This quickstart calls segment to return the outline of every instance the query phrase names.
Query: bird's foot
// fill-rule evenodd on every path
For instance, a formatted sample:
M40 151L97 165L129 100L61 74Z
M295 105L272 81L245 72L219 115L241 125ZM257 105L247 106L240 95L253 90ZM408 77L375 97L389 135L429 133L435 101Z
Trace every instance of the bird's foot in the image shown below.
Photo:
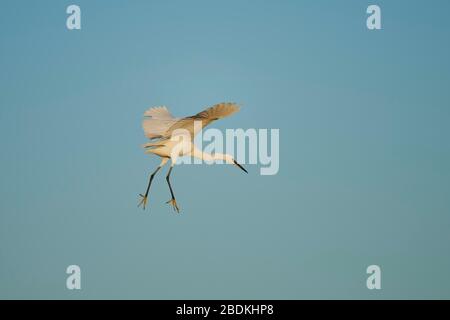
M145 209L147 202L147 197L148 199L147 195L145 195L140 194L138 195L142 198L141 199L139 203L138 206L139 208L142 204L143 209Z
M170 203L172 205L173 209L177 211L178 214L179 212L179 207L177 205L175 198L172 198L172 199L166 202L166 203Z

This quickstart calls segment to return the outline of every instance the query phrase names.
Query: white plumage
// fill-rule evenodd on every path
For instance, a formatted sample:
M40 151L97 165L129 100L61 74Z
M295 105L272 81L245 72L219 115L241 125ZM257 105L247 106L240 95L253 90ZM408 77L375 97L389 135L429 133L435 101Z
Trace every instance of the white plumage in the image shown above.
M165 106L160 106L151 108L144 112L144 119L142 124L145 134L152 142L144 144L147 153L152 153L161 157L162 161L155 171L151 174L145 195L140 194L141 198L140 204L145 209L150 186L154 176L159 170L170 158L171 166L166 177L168 184L172 199L168 201L178 213L179 211L170 182L170 175L178 157L183 156L191 156L205 160L224 160L225 163L232 164L247 172L242 166L235 161L231 155L218 153L212 154L208 154L196 148L193 143L193 139L198 132L213 121L232 115L239 110L239 106L234 103L219 103L193 116L181 118L174 118ZM194 125L196 121L199 125Z

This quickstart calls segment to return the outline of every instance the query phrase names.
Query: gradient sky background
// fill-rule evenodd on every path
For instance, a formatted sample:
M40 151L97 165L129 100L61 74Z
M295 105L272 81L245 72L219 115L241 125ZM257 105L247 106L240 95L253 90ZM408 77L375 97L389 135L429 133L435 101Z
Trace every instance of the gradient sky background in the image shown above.
M0 164L0 298L53 298L224 299L385 298L450 298L450 149L450 86L449 1L90 1L2 1L0 13L0 135L1 143ZM260 176L258 165L248 166L248 176L230 166L186 166L174 168L171 181L183 214L176 215L165 201L171 198L162 172L154 181L147 211L137 208L138 194L145 190L148 176L160 159L145 155L139 146L146 141L141 128L142 112L152 105L167 105L176 116L190 115L220 101L236 101L245 105L239 114L214 124L215 128L280 128L280 172L274 176ZM366 27L366 6L374 3L382 6L382 31L369 31ZM67 265L76 264L82 268L82 291L68 291L65 286ZM66 30L66 6L76 3L82 9L82 31ZM382 267L382 290L367 290L365 268L373 263Z

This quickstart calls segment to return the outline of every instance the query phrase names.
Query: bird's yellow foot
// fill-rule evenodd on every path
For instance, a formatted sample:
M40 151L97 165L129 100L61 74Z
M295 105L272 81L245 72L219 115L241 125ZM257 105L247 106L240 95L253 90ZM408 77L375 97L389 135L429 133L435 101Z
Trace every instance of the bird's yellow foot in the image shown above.
M140 203L139 201L138 207L142 205L142 206L144 210L147 203L147 196L145 195L139 194L141 198Z
M175 198L172 198L172 199L166 202L166 203L170 203L173 207L173 209L177 211L178 214L179 212L179 207L177 205Z

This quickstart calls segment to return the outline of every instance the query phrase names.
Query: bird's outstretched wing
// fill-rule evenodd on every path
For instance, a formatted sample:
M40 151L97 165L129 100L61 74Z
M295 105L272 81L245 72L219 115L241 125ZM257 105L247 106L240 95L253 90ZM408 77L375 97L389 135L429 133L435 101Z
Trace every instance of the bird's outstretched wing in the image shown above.
M144 118L143 127L147 137L151 139L156 138L165 139L170 138L173 134L177 135L176 130L182 129L187 130L192 138L197 134L199 130L205 127L212 122L219 119L230 116L239 110L239 106L234 103L219 103L193 116L182 118L173 118L166 107L159 107L148 109L144 115L152 118ZM198 126L194 125L197 120L200 125Z
M166 106L156 106L158 107L153 107L144 112L144 116L151 117L154 119L164 119L162 120L174 119L174 118L169 111Z
M213 121L227 117L233 114L239 110L239 106L234 103L220 103L208 108L201 112L193 116L182 118L169 128L167 134L169 137L173 134L175 130L182 129L189 131L192 138L203 128L205 127ZM199 126L194 126L195 122L199 122Z
M144 119L142 125L146 136L151 139L163 138L170 127L174 125L179 119L173 117L165 106L159 106L157 107L153 107L144 112Z

